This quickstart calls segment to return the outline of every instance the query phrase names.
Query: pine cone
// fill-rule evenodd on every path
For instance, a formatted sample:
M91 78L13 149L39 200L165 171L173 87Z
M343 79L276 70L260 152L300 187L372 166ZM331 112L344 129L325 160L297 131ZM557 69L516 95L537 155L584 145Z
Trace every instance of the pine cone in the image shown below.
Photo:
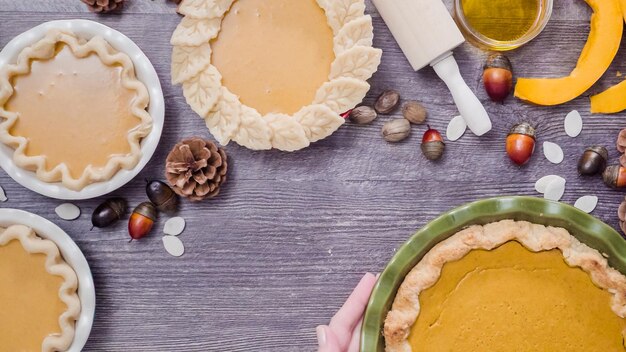
M102 13L111 11L122 7L124 0L80 0L86 4L91 12Z
M182 196L187 197L193 201L198 201L218 195L221 185L226 181L227 167L227 156L223 149L217 147L213 142L197 137L195 137L178 142L166 158L166 178L176 193Z
M626 197L625 199L620 205L617 213L619 220L619 224L620 228L625 235L626 233Z

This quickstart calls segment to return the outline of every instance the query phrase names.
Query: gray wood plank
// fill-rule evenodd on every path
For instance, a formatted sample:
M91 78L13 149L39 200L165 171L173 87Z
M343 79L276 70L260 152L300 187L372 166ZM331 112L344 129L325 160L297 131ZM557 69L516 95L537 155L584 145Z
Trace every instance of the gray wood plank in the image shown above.
M77 222L58 220L53 209L59 202L31 193L0 172L0 182L11 200L1 206L30 210L56 222L74 238L90 262L97 286L98 302L95 325L85 351L309 351L315 348L314 326L327 322L365 271L379 272L409 234L445 210L477 199L505 194L534 195L534 181L545 174L557 173L569 180L563 201L568 203L585 194L597 194L601 201L594 215L616 227L616 209L624 193L607 189L598 178L581 178L576 175L576 161L585 146L595 144L608 145L613 163L619 157L613 146L616 133L625 125L624 114L613 116L590 116L587 96L559 107L546 108L526 105L510 97L503 105L490 102L480 85L481 65L488 54L466 43L455 54L463 73L493 117L494 130L481 139L469 134L457 142L449 143L443 160L431 164L419 152L419 140L426 127L415 127L409 140L395 145L385 143L380 136L381 125L392 117L381 117L370 126L346 125L331 137L297 153L255 152L230 144L227 149L232 161L230 178L219 198L196 204L184 202L180 213L189 223L182 237L188 251L181 259L170 258L162 248L158 232L166 217L161 218L152 237L128 244L124 222L110 229L90 231L89 214L102 199L78 202L84 213ZM211 138L203 123L186 105L180 89L169 84L170 36L179 20L174 5L161 0L130 0L123 12L104 16L89 14L78 0L0 0L0 47L20 32L47 20L78 17L96 20L122 31L139 44L153 62L162 81L167 104L166 125L160 145L152 161L134 181L112 194L126 196L134 206L145 199L143 178L160 178L163 172L163 161L169 149L181 138L196 135ZM530 44L510 54L517 75L563 75L573 68L587 37L589 10L582 1L565 0L555 3L554 15L545 32ZM384 88L397 88L405 99L420 99L430 111L429 123L443 132L449 119L458 114L449 94L430 69L414 73L368 0L368 11L375 16L375 45L385 51L379 72L371 79L372 89L365 102L371 103ZM540 146L531 162L522 168L512 166L504 153L504 137L513 123L526 120L538 126L538 144L547 140L561 144L567 157L561 165L552 165L541 156ZM575 139L565 136L562 125L565 114L573 109L581 110L586 124L581 136ZM594 90L619 82L616 71L626 72L626 53L621 50L614 64Z

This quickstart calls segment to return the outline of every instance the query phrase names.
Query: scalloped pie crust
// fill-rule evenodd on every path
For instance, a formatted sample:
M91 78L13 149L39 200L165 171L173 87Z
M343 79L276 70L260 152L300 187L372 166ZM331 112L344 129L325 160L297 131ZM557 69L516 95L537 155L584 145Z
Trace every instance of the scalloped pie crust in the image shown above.
M371 16L365 15L365 0L182 0L178 11L185 16L172 35L172 83L183 85L183 92L187 102L205 121L209 130L221 145L225 145L232 141L251 149L276 149L293 151L307 147L311 143L329 136L343 124L344 120L340 115L360 103L370 88L367 81L377 69L383 51L372 47L373 31Z
M409 273L400 287L383 326L387 352L477 351L562 351L566 352L583 351L623 352L626 333L626 277L608 265L607 261L598 251L583 244L562 228L548 227L521 221L506 220L481 226L472 226L437 244Z
M45 352L66 351L72 343L75 332L75 323L81 311L81 304L77 294L78 280L74 271L62 258L58 248L52 241L40 238L31 228L23 225L14 225L0 231L0 277L2 281L0 288L0 351L41 351Z
M35 171L38 178L45 182L61 182L67 188L78 191L91 183L109 180L121 169L131 169L137 165L141 157L140 141L152 130L152 119L146 110L149 103L149 95L145 85L136 78L133 64L129 56L114 49L102 37L95 37L87 41L68 31L51 30L45 37L22 51L15 64L9 65L0 72L0 117L4 118L0 126L0 142L15 148L13 158L16 165L27 170Z

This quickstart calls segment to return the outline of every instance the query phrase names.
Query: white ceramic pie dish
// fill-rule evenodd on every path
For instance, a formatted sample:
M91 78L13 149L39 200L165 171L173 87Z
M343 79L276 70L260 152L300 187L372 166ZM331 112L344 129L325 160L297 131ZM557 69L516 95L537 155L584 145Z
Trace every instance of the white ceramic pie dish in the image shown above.
M145 166L150 160L156 149L160 139L164 123L165 105L161 85L157 74L150 61L140 48L130 39L123 34L105 25L90 20L60 20L43 23L15 37L0 52L0 67L14 63L22 50L43 38L50 29L63 29L70 30L83 38L90 38L97 35L101 36L116 49L127 54L132 60L134 64L137 78L145 84L149 92L150 100L148 111L153 119L153 128L149 135L142 140L141 144L142 156L138 164L131 170L120 170L110 180L91 184L79 191L74 191L67 188L59 182L49 183L39 180L34 172L23 169L15 165L13 161L13 149L5 144L0 144L0 167L5 170L10 177L23 186L33 191L46 196L59 199L71 200L90 199L109 193L123 186L135 177Z
M35 214L16 209L0 209L0 227L6 227L17 224L21 224L30 227L41 237L53 241L58 247L65 261L73 268L77 275L79 284L78 293L81 303L81 312L76 325L75 335L72 344L67 352L80 352L86 343L90 334L93 322L96 302L95 288L88 262L79 248L69 235L56 225L48 220Z

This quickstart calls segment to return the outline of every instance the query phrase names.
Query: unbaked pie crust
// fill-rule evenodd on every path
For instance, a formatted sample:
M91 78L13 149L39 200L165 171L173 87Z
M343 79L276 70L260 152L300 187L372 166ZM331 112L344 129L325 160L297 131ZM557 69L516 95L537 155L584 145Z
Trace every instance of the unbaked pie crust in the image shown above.
M15 240L19 241L25 252L29 254L41 254L45 255L45 269L47 273L62 278L62 283L58 292L59 299L67 306L66 310L58 317L58 324L61 330L60 334L49 335L42 340L41 351L46 352L65 351L70 347L75 335L75 324L79 317L81 310L81 303L77 293L78 284L78 280L74 271L63 259L56 244L49 240L40 238L30 227L22 225L14 225L4 229L0 227L0 247L4 246Z
M172 61L172 83L181 84L187 102L196 113L203 117L209 130L221 145L225 145L232 141L248 148L257 150L278 149L286 151L295 151L306 147L311 143L327 137L339 128L345 121L339 116L362 101L370 87L367 81L377 69L383 52L372 47L373 31L371 16L365 14L365 0L317 0L317 4L324 10L334 36L333 47L335 59L332 63L328 80L318 89L312 104L303 107L292 116L280 113L270 113L262 115L255 109L241 103L238 97L223 86L221 74L211 62L211 40L218 36L223 18L233 4L235 0L183 0L177 10L185 16L172 35L171 42L173 46Z
M0 73L0 117L4 118L0 126L0 141L14 149L13 160L18 167L36 172L36 177L45 182L56 182L61 181L64 186L72 190L79 191L91 183L109 180L121 169L131 169L137 165L142 155L140 144L141 140L149 134L152 128L152 118L146 110L149 103L149 94L144 84L136 78L133 63L129 56L112 48L103 38L98 36L87 41L70 32L55 29L48 32L41 40L22 50L15 64L7 65ZM68 166L63 162L57 164L49 170L46 166L46 155L26 155L28 136L11 135L10 131L19 118L19 112L9 111L3 109L14 93L12 78L30 74L32 60L48 60L56 57L58 45L64 45L70 48L73 55L80 60L95 54L105 66L121 67L120 80L121 86L128 90L133 92L134 96L130 103L130 115L136 118L136 127L129 130L125 136L130 150L127 154L118 154L110 155L104 165L94 166L89 163L79 175L72 175ZM82 148L79 144L74 148ZM71 146L72 140L67 141Z
M517 241L531 252L540 252L554 250L560 251L567 265L580 268L589 275L593 283L610 294L610 310L620 318L626 318L626 277L616 270L608 266L607 260L597 251L580 242L563 228L549 227L522 221L505 220L481 226L472 226L459 232L433 247L409 273L400 287L385 321L384 334L387 352L411 352L412 349L408 339L412 328L420 313L420 294L435 285L441 276L444 264L460 260L472 251L477 249L492 250L508 242Z

